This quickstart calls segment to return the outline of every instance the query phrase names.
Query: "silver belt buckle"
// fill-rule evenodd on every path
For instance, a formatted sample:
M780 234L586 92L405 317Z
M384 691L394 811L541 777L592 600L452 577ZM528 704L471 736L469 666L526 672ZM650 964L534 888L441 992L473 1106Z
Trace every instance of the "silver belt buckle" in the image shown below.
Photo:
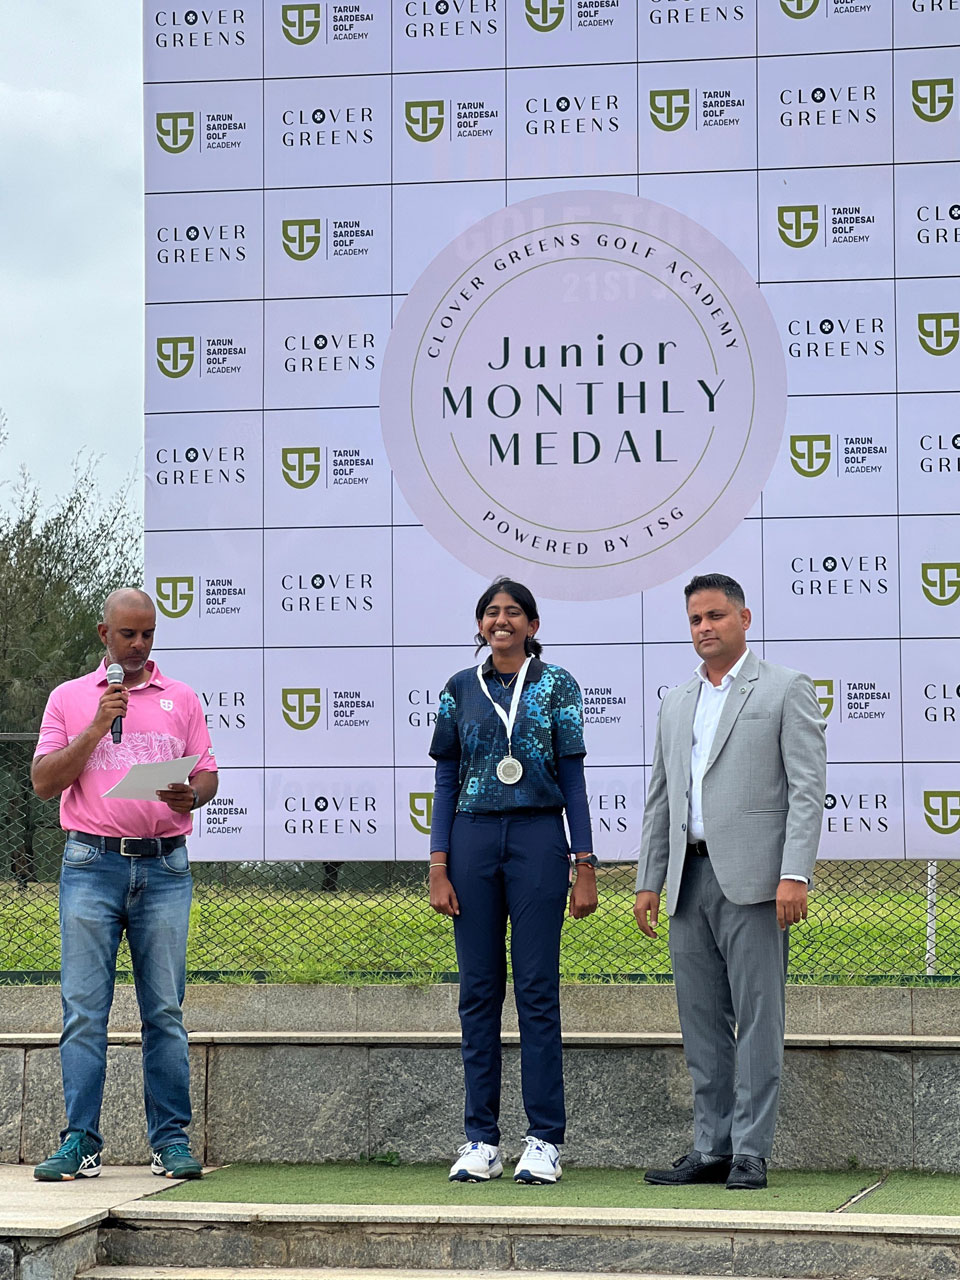
M121 838L120 843L120 856L131 857L140 856L135 854L127 852L126 847L129 838Z

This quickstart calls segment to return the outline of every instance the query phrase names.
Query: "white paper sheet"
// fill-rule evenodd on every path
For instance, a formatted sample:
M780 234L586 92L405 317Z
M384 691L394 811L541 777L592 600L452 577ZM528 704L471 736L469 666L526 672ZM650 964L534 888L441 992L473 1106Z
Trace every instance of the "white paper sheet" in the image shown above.
M176 760L156 763L152 762L133 765L124 777L103 795L103 798L121 798L158 801L156 791L166 789L171 782L186 782L199 759L199 754Z

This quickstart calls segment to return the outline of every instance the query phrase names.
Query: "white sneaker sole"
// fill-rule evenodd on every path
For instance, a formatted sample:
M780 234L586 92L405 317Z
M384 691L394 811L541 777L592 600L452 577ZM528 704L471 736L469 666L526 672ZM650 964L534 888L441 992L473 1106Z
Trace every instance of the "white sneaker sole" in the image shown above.
M559 1181L562 1177L562 1172L553 1177L542 1175L538 1175L528 1170L520 1170L515 1173L513 1180L517 1183L523 1185L552 1185Z
M498 1170L492 1171L486 1174L471 1173L466 1170L461 1170L455 1173L450 1174L448 1180L452 1182L466 1182L473 1183L484 1182L501 1177L503 1172L502 1167Z

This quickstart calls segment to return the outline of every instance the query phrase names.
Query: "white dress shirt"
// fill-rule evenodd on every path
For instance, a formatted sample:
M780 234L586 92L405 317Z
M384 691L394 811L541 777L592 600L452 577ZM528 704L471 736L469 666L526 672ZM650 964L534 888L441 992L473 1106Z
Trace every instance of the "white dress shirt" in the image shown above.
M690 776L691 780L687 828L688 842L708 841L704 826L702 808L702 782L719 722L729 689L738 675L750 650L746 649L741 657L716 686L710 680L704 662L694 670L701 682L694 721ZM796 875L782 877L808 884L807 878Z

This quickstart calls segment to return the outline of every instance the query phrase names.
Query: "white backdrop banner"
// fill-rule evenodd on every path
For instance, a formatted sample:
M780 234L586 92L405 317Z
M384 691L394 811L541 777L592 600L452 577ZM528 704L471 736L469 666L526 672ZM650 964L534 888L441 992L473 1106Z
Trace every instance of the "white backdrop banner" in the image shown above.
M749 640L760 655L810 672L828 723L829 775L823 858L960 858L960 513L960 14L952 0L468 0L257 1L240 7L173 9L145 0L147 585L159 603L159 661L199 691L223 769L220 796L202 812L193 854L204 859L423 859L433 803L428 745L445 679L472 660L473 604L491 577L507 571L539 596L547 655L572 670L585 692L588 795L600 857L627 860L636 850L660 697L694 668L681 588L694 572L725 571L742 581L755 616Z

